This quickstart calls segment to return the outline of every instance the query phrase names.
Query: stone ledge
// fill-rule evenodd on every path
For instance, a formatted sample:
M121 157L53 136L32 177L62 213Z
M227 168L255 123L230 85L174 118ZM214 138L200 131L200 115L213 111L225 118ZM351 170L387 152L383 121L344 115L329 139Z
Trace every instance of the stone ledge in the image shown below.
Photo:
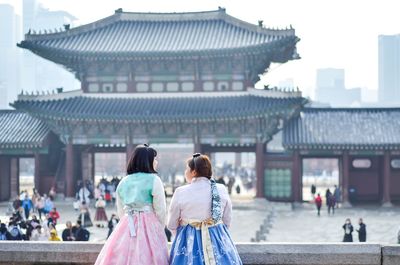
M300 243L293 244L287 243L238 243L237 247L245 265L290 265L344 265L348 264L359 265L400 265L400 246L382 246L378 244L346 244L340 243L336 244L320 243L316 244ZM21 264L25 265L42 264L64 264L85 265L94 263L98 254L102 247L102 243L66 242L43 243L35 242L9 242L0 242L0 265L6 265Z
M382 265L399 265L400 263L400 245L387 245L382 247Z

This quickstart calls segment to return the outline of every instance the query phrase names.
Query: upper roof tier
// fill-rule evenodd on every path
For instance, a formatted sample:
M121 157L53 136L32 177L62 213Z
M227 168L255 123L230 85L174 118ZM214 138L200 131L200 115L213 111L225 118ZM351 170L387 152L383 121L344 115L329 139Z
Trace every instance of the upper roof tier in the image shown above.
M30 30L25 36L25 40L18 44L19 47L26 48L46 58L57 52L65 56L104 57L113 56L119 56L125 59L132 57L194 55L234 52L263 52L267 48L277 47L281 48L288 47L291 52L289 60L295 58L295 45L299 39L295 36L295 30L291 28L282 30L269 29L242 21L227 14L223 8L215 11L183 13L138 13L124 12L120 9L115 11L113 15L89 24L70 29L66 27L64 31L51 31L40 34ZM285 48L280 52L288 52Z

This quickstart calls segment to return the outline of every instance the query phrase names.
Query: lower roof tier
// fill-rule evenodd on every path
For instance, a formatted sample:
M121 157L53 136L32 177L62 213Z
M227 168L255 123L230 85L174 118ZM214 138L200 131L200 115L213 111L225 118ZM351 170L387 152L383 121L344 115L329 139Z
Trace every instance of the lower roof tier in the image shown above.
M377 150L400 149L400 108L341 108L337 109L323 108L305 108L298 117L292 119L285 127L283 133L283 147L290 149L307 149L356 150Z
M206 121L221 120L232 120L261 117L268 115L273 115L289 113L305 104L304 98L300 97L286 98L273 98L247 94L242 95L222 96L204 96L149 98L133 97L122 98L100 97L94 97L85 95L61 99L45 100L18 100L12 104L16 109L26 111L37 116L48 119L67 120L102 120L118 122L155 122L159 121L166 122L185 121L202 120Z
M50 131L48 127L45 123L40 120L20 111L8 110L0 110L0 149L19 148L37 148L42 147L43 144Z

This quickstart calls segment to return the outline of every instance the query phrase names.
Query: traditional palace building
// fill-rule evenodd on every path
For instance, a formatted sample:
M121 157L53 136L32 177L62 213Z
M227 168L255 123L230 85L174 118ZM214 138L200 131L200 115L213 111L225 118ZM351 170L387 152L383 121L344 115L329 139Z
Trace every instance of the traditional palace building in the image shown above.
M35 157L35 185L43 194L53 185L67 196L75 195L75 183L80 179L94 179L94 153L99 152L131 152L135 145L145 143L193 143L196 152L256 152L257 196L280 201L302 201L302 159L306 157L337 157L340 161L340 184L344 191L344 200L348 197L347 190L351 185L359 187L360 199L390 202L391 196L400 198L400 164L397 158L400 147L400 109L311 109L303 107L307 102L298 91L286 91L275 89L253 89L260 75L267 71L271 63L283 63L299 58L295 47L299 39L292 28L279 30L266 28L261 24L253 25L228 15L222 8L216 11L187 13L133 13L116 10L115 14L93 23L74 28L67 26L60 32L35 33L32 29L18 46L65 67L81 81L81 90L37 95L21 94L16 102L11 104L16 110L0 112L0 200L6 200L16 195L18 190L19 157ZM267 145L279 131L285 151L277 153L267 152ZM352 161L361 158L371 161L369 170L353 168Z

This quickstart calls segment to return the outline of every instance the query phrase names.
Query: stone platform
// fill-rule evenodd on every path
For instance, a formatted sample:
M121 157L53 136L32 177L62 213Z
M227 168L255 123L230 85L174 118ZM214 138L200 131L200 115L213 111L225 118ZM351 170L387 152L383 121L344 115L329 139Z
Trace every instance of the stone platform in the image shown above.
M299 243L295 244L285 243L248 243L244 244L236 244L244 265L290 265L367 265L396 265L400 264L400 247L392 245L366 244L349 244L341 243L335 244L321 243L317 244ZM100 243L77 243L55 242L49 243L27 242L0 242L0 265L8 265L19 264L23 265L52 264L65 264L84 265L93 264L102 246Z

